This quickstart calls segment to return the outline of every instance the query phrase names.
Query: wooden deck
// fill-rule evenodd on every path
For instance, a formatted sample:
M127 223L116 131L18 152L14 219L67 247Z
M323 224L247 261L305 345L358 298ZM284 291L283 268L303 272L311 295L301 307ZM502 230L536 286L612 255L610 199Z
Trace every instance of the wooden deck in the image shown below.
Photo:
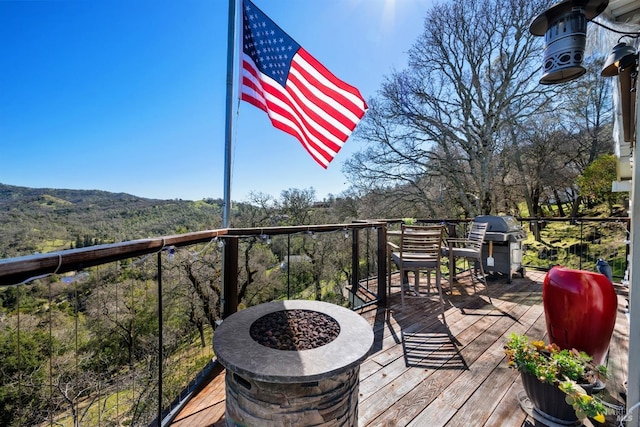
M523 278L514 278L509 285L505 279L489 280L490 303L483 285L475 293L467 278L463 277L445 296L446 309L444 322L440 313L440 306L436 297L408 299L403 309L396 288L390 299L389 308L371 307L360 314L372 323L375 337L374 346L369 357L361 364L359 399L359 426L502 426L542 426L521 408L518 398L523 390L517 371L507 368L502 347L511 332L523 333L546 340L546 329L541 299L541 284L545 273L532 271ZM628 321L625 313L627 292L625 287L616 286L619 297L618 316L608 359L610 377L601 396L614 406L624 405L628 347ZM224 426L224 374L220 374L187 405L172 422L173 427ZM605 425L618 426L613 406Z

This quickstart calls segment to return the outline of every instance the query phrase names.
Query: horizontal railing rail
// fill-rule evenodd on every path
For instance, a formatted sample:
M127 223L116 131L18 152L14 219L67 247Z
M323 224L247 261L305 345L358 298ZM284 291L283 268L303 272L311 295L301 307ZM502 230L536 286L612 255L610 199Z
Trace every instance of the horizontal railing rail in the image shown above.
M179 235L145 239L93 246L82 248L32 255L0 260L0 286L4 286L18 283L47 274L61 274L73 271L79 271L95 266L157 252L167 247L173 246L177 247L206 242L217 237L225 236L228 230L222 229L190 233Z

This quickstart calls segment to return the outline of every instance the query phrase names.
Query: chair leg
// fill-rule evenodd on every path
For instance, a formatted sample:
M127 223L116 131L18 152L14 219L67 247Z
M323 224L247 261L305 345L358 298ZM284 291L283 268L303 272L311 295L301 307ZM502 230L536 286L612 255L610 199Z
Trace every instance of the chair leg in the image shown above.
M440 269L438 268L436 271L436 286L439 297L441 311L443 322L446 326L445 307L441 282L442 278Z
M387 284L387 294L389 298L391 295L391 278L392 274L391 267L391 262L388 258L387 265L387 273L388 277Z
M455 258L453 254L453 252L450 248L450 252L448 257L449 273L449 286L452 291L453 287L453 286L455 278Z
M476 273L475 275L475 265L473 271L471 265L470 261L471 262L469 258L465 258L471 279L474 290L474 294L478 293L477 292L476 285L476 280L480 281L479 280Z
M486 276L484 272L482 260L481 259L477 261L480 267L480 271L482 278L482 282L484 283L487 294L490 304L493 304L491 298L489 290L488 282Z
M396 265L392 260L390 256L387 261L388 265L387 264L388 282L388 288L387 293L389 297L391 296L392 280L392 266Z
M407 272L401 268L400 271L400 286L401 302L401 306L404 307L405 305L404 296L405 276ZM407 278L407 286L408 284L408 276Z

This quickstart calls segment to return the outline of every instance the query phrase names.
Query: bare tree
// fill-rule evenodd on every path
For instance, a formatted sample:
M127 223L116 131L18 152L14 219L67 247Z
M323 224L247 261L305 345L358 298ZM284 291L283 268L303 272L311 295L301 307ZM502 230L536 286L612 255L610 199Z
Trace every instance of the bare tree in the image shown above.
M277 207L281 215L285 218L287 218L286 223L288 225L299 225L310 224L312 219L312 209L315 198L315 191L312 187L308 189L291 189L282 191L280 200Z
M496 209L493 196L500 165L496 157L505 147L506 129L548 107L549 94L555 89L537 85L541 51L540 42L528 32L529 20L547 4L542 1L521 1L472 0L435 5L427 14L423 32L409 52L409 68L388 76L377 98L369 102L370 110L355 134L368 145L345 164L345 171L355 185L371 188L392 188L398 197L407 198L411 194L422 199L428 213L441 200L443 192L462 207L464 213L492 213Z
M97 391L100 387L101 378L94 372L88 371L81 368L83 361L78 359L86 359L94 355L85 353L78 355L68 352L52 358L51 364L52 372L51 371L52 378L51 383L54 391L53 400L56 407L60 409L62 413L69 413L73 421L73 426L77 427L83 424L84 419L90 418L90 410L94 410L93 405L99 400L100 395Z
M586 62L587 73L579 79L575 80L572 85L563 92L562 103L567 113L563 120L573 138L570 144L565 144L569 149L567 153L577 168L581 172L597 158L603 154L613 153L613 144L611 127L613 122L612 114L613 110L611 91L611 81L601 77L600 73L604 63L604 58L598 56Z
M217 251L213 250L207 252L203 249L197 256L187 256L181 257L179 264L180 268L184 273L195 295L200 303L198 311L207 321L214 331L217 325L216 321L222 318L222 292L220 284L221 278L221 272L219 268L219 262L220 256ZM199 316L195 312L194 316Z
M561 216L565 214L561 203L567 193L578 194L574 183L577 176L598 156L612 151L610 90L606 81L599 76L603 61L600 57L586 63L587 73L580 79L559 87L552 111L540 114L518 122L508 128L505 139L509 141L503 156L504 162L505 180L504 185L516 188L519 195L525 198L530 216L542 216L542 204L552 198L556 203ZM576 214L581 201L573 199L572 216Z
M612 115L613 109L611 91L611 82L601 77L600 72L604 63L604 57L597 57L586 63L587 73L581 78L576 80L561 99L568 113L563 119L571 136L564 145L568 166L573 168L576 175L580 174L600 155L613 153L612 125L613 121ZM581 201L580 197L573 206L571 216L576 216Z

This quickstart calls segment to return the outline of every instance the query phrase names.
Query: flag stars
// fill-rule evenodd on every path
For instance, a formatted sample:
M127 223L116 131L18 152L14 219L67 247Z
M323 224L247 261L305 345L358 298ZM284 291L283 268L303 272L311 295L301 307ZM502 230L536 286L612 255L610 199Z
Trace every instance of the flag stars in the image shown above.
M252 5L244 8L243 20L244 38L245 42L243 45L244 52L252 58L256 65L262 72L275 80L283 86L285 85L291 65L292 57L291 53L297 52L299 45L289 36L281 30L265 15L258 9Z

